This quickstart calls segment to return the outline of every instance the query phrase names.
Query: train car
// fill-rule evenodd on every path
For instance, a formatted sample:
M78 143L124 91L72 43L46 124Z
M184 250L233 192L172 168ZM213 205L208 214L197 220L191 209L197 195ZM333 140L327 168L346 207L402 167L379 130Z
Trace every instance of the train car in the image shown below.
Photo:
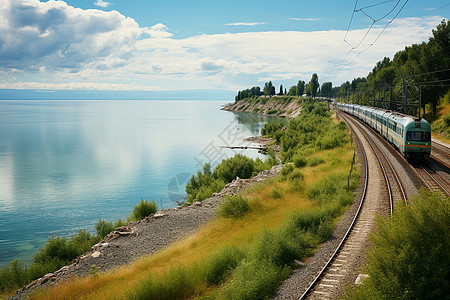
M416 117L399 113L376 108L351 104L339 103L336 105L340 110L344 111L360 119L375 130L397 148L402 155L407 158L428 158L431 152L431 128L428 122L424 119L420 119Z

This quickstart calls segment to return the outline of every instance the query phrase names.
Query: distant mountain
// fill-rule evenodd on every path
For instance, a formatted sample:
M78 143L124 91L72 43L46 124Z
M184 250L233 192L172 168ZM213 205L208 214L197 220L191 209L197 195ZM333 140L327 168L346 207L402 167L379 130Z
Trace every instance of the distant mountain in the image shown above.
M83 90L29 90L7 89L0 89L0 100L227 100L234 101L235 92L227 90L190 90L168 91L117 91Z

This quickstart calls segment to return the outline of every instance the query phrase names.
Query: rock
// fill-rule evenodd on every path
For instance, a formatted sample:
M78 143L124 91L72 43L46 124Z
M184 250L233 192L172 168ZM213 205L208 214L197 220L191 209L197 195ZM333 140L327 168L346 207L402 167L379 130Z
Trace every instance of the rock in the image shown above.
M101 252L97 251L96 251L90 255L92 256L90 257L97 258L99 257L103 254Z
M305 263L302 262L296 259L294 259L294 263L299 266L305 266Z
M195 206L202 206L202 203L199 201L197 201L192 204Z
M153 215L153 218L158 219L156 218L160 218L166 216L166 214L161 213L157 213Z
M355 284L359 285L363 283L364 279L369 278L369 274L359 274L355 281Z

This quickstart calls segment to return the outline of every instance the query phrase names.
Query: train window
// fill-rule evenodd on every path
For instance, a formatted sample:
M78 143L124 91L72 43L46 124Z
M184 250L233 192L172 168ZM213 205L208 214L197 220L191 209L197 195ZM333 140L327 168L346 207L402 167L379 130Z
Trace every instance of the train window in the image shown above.
M431 137L430 132L414 131L410 131L407 131L406 138L406 140L411 141L420 141L427 142L431 141Z

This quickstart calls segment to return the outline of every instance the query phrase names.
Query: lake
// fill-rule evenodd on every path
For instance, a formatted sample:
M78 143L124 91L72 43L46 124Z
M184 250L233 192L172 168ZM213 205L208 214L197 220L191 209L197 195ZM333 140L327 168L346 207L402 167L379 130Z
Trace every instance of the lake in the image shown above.
M223 149L218 146L252 145L242 140L246 137L259 135L263 124L277 119L244 113L234 113L219 110L227 102L221 101L58 101L16 101L0 101L0 268L14 259L30 260L35 251L46 242L51 235L70 236L82 228L92 232L99 218L114 222L119 218L126 219L140 199L155 200L159 208L171 208L183 200L185 183L206 161L214 166L223 159L241 153L254 158L263 157L254 150L237 150Z

